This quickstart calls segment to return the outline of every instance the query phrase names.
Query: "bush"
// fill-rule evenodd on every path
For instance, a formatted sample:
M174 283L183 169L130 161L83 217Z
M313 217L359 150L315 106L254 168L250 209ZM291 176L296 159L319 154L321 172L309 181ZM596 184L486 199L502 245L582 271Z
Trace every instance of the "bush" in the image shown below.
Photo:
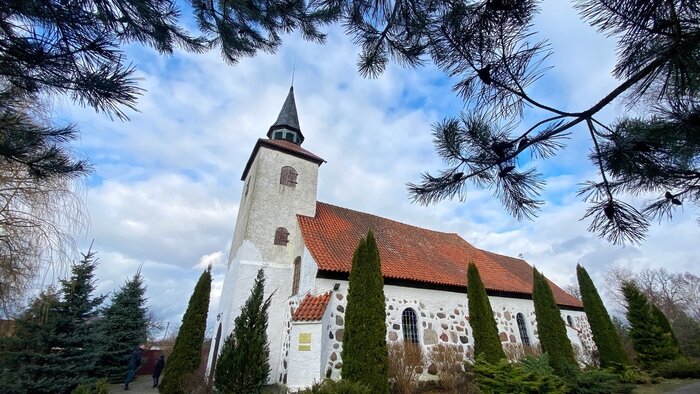
M690 378L700 378L700 365L697 363L680 356L679 358L662 363L657 366L656 371L658 374L665 378L679 378L683 379Z
M71 393L74 394L108 394L109 390L109 382L105 379L101 379L91 383L83 383L77 386Z
M438 376L438 385L449 393L462 393L467 391L467 384L468 382L467 375L464 369L464 355L459 350L457 346L453 345L440 344L432 347L430 351L429 358L430 362L436 365Z
M517 362L521 360L527 356L532 356L537 357L541 356L541 351L539 345L539 343L533 346L530 346L517 343L510 343L510 342L503 345L503 350L506 357L509 361L513 362Z
M634 388L632 384L623 383L620 376L611 369L605 369L595 368L582 371L575 367L571 366L564 367L563 378L569 386L569 393L576 394L601 394L616 393L623 394L632 392Z
M299 392L299 394L372 394L372 390L367 386L361 383L347 380L334 381L326 378L323 382L315 384L310 388Z
M424 363L421 345L417 344L402 342L393 342L388 345L389 359L389 378L392 383L392 392L399 394L409 394L415 392L418 385L418 376Z
M527 356L519 363L511 363L503 358L496 364L488 363L483 355L479 355L473 368L478 388L484 393L560 393L568 393L568 388L564 381L555 374L553 369L549 364L549 360L547 354L540 357Z
M611 363L611 370L615 372L619 377L621 382L625 383L636 384L650 384L654 383L652 378L646 372L635 366L627 365L623 364Z

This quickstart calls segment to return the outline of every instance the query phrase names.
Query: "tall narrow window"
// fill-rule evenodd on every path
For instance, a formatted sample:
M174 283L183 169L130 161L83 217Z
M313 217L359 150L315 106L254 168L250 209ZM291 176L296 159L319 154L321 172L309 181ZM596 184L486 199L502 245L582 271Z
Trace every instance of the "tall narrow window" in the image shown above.
M287 186L295 187L297 183L297 176L298 174L294 168L289 166L285 166L281 168L280 179L280 184Z
M572 317L569 315L567 315L566 319L569 326L571 326L573 328L574 326Z
M289 241L288 236L289 238L289 233L284 227L281 227L277 228L275 233L274 244L277 245L285 246L287 245Z
M516 317L517 324L518 326L519 332L523 345L529 346L531 345L524 317L522 313L518 313Z
M294 295L298 294L300 281L301 257L296 257L293 264L294 268L293 276L292 289L292 295Z
M418 334L418 329L416 312L412 308L408 308L403 311L402 316L402 322L403 334L404 342L419 343Z

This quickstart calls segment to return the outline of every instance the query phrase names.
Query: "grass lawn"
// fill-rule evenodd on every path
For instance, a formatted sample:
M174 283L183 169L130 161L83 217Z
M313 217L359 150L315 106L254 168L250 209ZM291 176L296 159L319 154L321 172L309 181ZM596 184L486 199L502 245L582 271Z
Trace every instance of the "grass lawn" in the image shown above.
M634 389L633 394L650 394L665 393L682 387L698 381L699 380L685 379L667 379L662 382L658 384L650 385L639 385Z

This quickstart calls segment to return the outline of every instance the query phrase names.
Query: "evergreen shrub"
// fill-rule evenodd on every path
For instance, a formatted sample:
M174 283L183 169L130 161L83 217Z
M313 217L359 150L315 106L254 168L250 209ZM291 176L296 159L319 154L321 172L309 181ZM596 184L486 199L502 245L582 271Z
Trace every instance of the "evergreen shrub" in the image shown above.
M536 318L539 338L542 352L548 354L550 364L558 373L562 373L565 368L577 366L572 346L566 332L566 327L548 282L544 275L533 269L533 290L532 295Z
M388 352L386 340L386 311L383 281L379 251L373 233L369 231L366 239L362 239L353 257L350 275L346 309L342 356L343 363L342 374L343 379L363 383L370 387L374 394L388 394L390 390L388 372L389 367Z
M323 382L314 384L311 388L299 392L299 394L374 394L374 391L372 390L366 385L359 382L355 382L347 380L334 381L330 379L325 379Z
M480 277L479 271L474 263L469 263L467 273L467 292L469 319L469 323L472 329L474 341L474 355L477 357L483 354L490 363L497 363L499 359L506 358L501 343L495 317L484 285Z
M562 375L569 388L569 393L574 394L607 394L611 393L622 394L630 393L634 390L634 385L622 382L620 375L616 373L613 369L593 368L582 371L570 365L564 367L564 372Z
M473 367L473 371L478 388L485 394L520 393L568 393L568 388L565 382L554 373L554 369L550 366L547 354L539 357L527 356L519 363L512 363L505 359L501 359L496 363L489 363L485 355L481 354L477 358L476 362Z
M84 383L79 385L73 390L71 394L109 394L109 383L107 379L101 379L92 383Z
M270 371L269 358L269 344L267 339L268 311L271 301L271 297L264 298L265 277L262 267L258 272L251 292L242 309L240 314L234 321L234 327L231 333L225 340L216 365L215 376L215 385L218 391L224 393L260 393L267 382Z
M183 317L182 323L174 345L172 354L166 362L162 380L158 387L161 393L168 394L185 393L183 384L188 374L198 370L201 359L201 350L203 342L210 297L211 285L211 273L209 268L202 273L190 298L187 309Z
M700 379L700 365L696 362L694 362L683 357L678 357L676 359L664 362L658 365L656 369L657 373L664 378L671 379L671 378L692 379Z
M598 351L599 360L602 367L609 367L615 363L620 364L629 364L629 361L625 353L612 321L592 280L585 269L581 265L577 265L577 275L581 297L584 308L590 327L592 335Z

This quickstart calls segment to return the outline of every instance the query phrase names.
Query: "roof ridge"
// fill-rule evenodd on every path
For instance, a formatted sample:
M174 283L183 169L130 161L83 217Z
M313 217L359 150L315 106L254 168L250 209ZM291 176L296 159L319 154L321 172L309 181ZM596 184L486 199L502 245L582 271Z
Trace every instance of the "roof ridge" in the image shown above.
M455 232L448 232L438 231L403 222L393 219L389 218L366 212L356 210L320 201L317 200L316 204L321 204L345 210L355 212L361 214L366 215L396 223L406 226L430 232L439 234L454 235L460 238L466 242L468 242L457 233ZM300 216L306 216L304 215L297 215Z

